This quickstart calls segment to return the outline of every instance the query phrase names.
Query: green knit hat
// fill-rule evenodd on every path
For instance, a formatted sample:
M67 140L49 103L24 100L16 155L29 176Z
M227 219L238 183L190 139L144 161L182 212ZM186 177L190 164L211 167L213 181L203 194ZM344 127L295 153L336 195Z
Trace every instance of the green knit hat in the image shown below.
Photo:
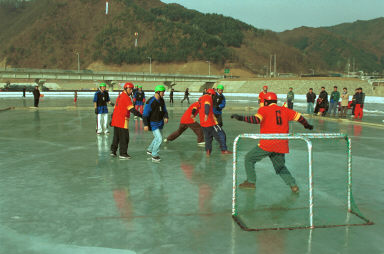
M100 87L106 87L106 83L102 83L101 82Z
M217 89L224 90L224 86L223 85L219 85L218 84Z

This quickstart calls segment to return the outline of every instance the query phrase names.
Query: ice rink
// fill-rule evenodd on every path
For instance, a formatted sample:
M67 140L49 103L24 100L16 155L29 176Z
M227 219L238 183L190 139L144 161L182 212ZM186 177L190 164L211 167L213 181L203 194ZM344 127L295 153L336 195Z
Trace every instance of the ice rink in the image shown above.
M197 146L195 134L190 129L176 140L161 146L160 155L162 160L159 164L151 161L145 151L153 137L151 133L143 131L143 121L130 119L130 140L128 152L133 158L127 161L112 158L109 154L113 131L108 135L95 136L96 121L91 98L79 98L77 105L69 98L43 98L38 109L29 108L33 103L31 98L0 98L0 110L13 105L15 109L0 112L1 121L0 130L0 253L18 254L149 253L337 253L384 253L384 160L383 151L384 129L380 116L367 115L363 122L313 117L306 118L315 126L313 133L334 132L348 134L352 139L353 171L353 197L362 214L375 225L308 229L251 232L244 231L231 219L232 186L232 155L222 155L215 140L213 155L207 159L203 148ZM256 190L239 190L239 209L245 221L251 226L308 225L308 179L306 163L306 151L303 143L291 141L291 153L286 156L287 166L296 179L301 191L298 195L293 194L275 173L269 159L265 159L256 165L257 181ZM315 224L326 224L363 223L359 218L349 218L345 211L346 191L345 165L346 155L345 145L341 141L314 141ZM227 144L232 151L233 139L240 133L259 133L259 126L236 121L228 117L233 113L249 115L256 113L253 102L228 100L223 118L227 139ZM168 106L170 120L163 130L164 137L177 129L181 115L187 107L187 103L181 104L178 99L173 107ZM256 141L248 140L241 143L239 149L239 181L243 181L245 177L242 160L246 152L256 145ZM291 133L308 133L299 123L291 123Z

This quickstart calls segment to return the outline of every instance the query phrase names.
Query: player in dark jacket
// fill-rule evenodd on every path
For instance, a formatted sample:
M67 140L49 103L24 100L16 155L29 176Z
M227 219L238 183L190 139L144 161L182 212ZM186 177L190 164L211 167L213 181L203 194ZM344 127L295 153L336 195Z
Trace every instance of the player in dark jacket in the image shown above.
M138 89L134 95L133 104L135 105L135 109L141 113L142 115L145 102L145 94L143 90L142 91L142 86L138 86ZM135 115L134 119L138 118ZM143 119L141 118L140 118L141 120Z
M299 188L296 184L295 178L291 175L285 164L285 154L289 153L288 140L271 140L260 140L258 145L245 155L245 167L247 176L247 180L238 186L241 188L255 189L256 175L254 167L255 163L268 156L272 161L275 171L291 189L295 193L299 192ZM242 116L234 114L230 117L232 118L254 124L260 124L260 134L282 134L289 133L289 121L299 121L304 127L304 128L312 130L313 128L300 113L285 107L277 106L277 94L269 92L264 96L264 107L259 108L256 115L248 116Z
M155 95L148 100L145 106L143 116L144 130L146 131L151 130L153 134L154 138L150 145L147 149L147 154L152 155L152 161L157 162L161 161L159 154L159 149L162 142L162 131L164 124L168 122L168 114L164 100L165 87L162 85L158 85L155 89Z

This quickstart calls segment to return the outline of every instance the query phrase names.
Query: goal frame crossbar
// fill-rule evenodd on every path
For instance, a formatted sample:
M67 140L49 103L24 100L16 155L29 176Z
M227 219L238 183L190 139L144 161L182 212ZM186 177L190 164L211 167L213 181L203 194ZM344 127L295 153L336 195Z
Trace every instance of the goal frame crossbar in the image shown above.
M232 203L232 217L241 228L246 231L278 230L283 229L307 229L331 227L366 225L373 225L373 222L353 211L351 204L352 192L352 144L351 139L347 134L337 133L308 133L286 134L241 134L236 137L233 144L233 170ZM254 228L249 228L239 217L237 203L237 190L238 186L237 179L237 150L238 142L242 139L253 139L258 140L262 139L267 140L279 139L296 140L302 140L307 144L308 154L308 171L309 201L309 226L289 227ZM342 139L346 141L347 151L347 212L355 215L364 221L364 223L352 224L344 223L346 224L324 225L315 225L313 220L314 214L313 177L313 162L312 139Z

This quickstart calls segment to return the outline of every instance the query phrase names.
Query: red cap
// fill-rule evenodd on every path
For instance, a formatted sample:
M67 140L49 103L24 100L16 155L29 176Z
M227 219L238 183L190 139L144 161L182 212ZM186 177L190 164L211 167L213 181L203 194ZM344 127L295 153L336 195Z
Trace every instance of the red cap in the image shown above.
M263 90L268 89L268 86L263 86Z
M272 101L274 101L272 100L277 101L277 96L276 94L272 92L269 92L264 95L264 100Z
M213 91L215 90L211 88L207 90L207 94L209 94L213 95L217 92Z
M128 82L124 84L124 89L129 88L133 89L134 87L134 85L132 83Z

